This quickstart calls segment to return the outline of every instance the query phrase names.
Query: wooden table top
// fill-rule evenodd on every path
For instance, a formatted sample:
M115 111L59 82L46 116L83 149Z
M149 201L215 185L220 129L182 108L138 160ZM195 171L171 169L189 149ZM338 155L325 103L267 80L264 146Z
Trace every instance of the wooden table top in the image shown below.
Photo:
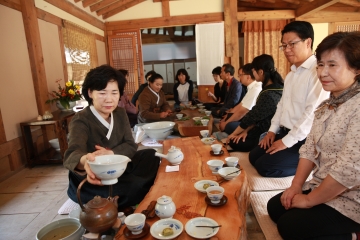
M212 132L213 121L213 117L211 115L207 126L197 125L195 125L195 120L194 122L193 117L202 117L207 116L203 113L199 113L198 109L193 110L186 108L188 109L184 109L179 113L182 113L186 115L185 117L189 117L189 120L182 121L176 120L175 121L178 125L178 129L180 134L185 137L196 136L200 136L200 131L203 130L209 130L209 134L213 133Z
M246 224L245 215L247 207L249 194L250 194L247 182L246 173L241 170L241 174L234 179L229 181L225 181L219 176L213 175L208 167L206 162L211 159L219 159L224 160L229 155L224 147L224 155L215 157L210 155L211 145L205 145L201 142L199 137L183 138L170 139L164 141L164 153L167 153L169 148L172 146L180 147L184 155L184 159L181 163L179 172L165 172L165 167L170 164L166 159L162 159L155 182L150 190L138 207L135 212L140 212L146 209L150 202L156 200L163 195L170 196L175 204L177 209L182 208L187 208L187 212L211 218L218 222L222 226L217 234L211 239L226 240L237 240L246 237ZM217 207L207 205L205 201L206 194L198 191L194 188L194 182L205 180L212 180L220 182L220 186L225 187L225 196L229 199L225 205ZM184 231L175 239L194 239L185 232L185 225L190 219L182 211L177 211L173 217L183 223L184 227ZM116 240L121 239L126 239L123 233L126 226L122 226L115 237ZM160 219L156 215L154 218L145 220L150 226ZM150 233L141 239L154 239Z

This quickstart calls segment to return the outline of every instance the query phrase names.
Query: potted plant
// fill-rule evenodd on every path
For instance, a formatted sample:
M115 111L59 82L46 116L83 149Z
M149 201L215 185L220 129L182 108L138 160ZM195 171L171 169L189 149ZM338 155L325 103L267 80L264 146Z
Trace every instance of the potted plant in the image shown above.
M65 87L61 87L60 83L63 79L59 79L55 81L58 85L58 90L56 91L52 91L52 92L48 94L50 95L52 99L47 100L46 103L52 103L56 102L57 107L61 110L63 111L70 110L75 106L75 102L81 99L82 99L82 94L81 96L80 89L81 87L77 84L76 84L71 80L65 83Z

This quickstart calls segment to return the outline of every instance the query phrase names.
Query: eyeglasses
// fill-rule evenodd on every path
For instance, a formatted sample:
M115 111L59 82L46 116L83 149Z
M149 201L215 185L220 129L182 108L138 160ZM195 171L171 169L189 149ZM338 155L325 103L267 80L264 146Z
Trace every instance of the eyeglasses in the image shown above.
M286 49L286 48L290 48L290 49L294 48L294 45L302 41L305 41L305 39L301 39L301 40L296 41L288 43L289 44L283 44L279 46L279 49L283 51L287 50Z

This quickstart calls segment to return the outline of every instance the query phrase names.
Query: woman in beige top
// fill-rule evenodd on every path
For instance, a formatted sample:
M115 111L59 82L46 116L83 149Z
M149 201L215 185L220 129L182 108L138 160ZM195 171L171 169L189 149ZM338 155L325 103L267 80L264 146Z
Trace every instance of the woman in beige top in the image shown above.
M315 117L311 131L307 138L306 142L300 149L300 159L298 167L290 188L270 199L268 203L268 211L271 218L277 225L280 235L285 239L359 239L360 235L360 32L349 33L339 32L326 37L319 45L316 50L317 64L317 73L324 90L331 92L330 98L322 103L315 112ZM305 181L313 170L313 177L309 182Z

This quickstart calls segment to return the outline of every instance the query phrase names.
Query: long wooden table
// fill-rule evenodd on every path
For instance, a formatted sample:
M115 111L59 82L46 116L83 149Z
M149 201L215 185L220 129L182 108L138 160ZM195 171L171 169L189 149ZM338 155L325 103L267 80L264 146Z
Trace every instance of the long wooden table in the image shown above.
M138 207L135 212L140 212L148 207L150 202L164 195L170 196L175 204L177 209L187 207L188 212L211 218L218 222L222 226L217 234L211 239L226 240L233 240L246 239L246 222L245 215L247 208L250 191L247 182L246 173L242 170L240 175L234 179L229 181L222 181L222 177L212 174L206 163L209 159L219 159L224 160L229 154L223 147L224 155L216 157L210 155L211 145L205 145L200 141L199 137L189 137L187 138L180 138L165 140L163 144L165 154L172 145L180 148L184 154L184 159L180 165L180 172L165 172L165 167L170 164L166 159L162 159L155 182L150 190ZM220 182L220 186L224 187L228 201L225 205L218 207L208 206L205 201L206 194L198 192L194 187L194 183L202 179L213 180ZM173 217L182 222L185 229L185 225L189 219L184 214L177 211ZM115 240L126 239L123 233L125 226L122 226L115 237ZM186 233L185 230L175 239L194 239ZM159 220L157 216L151 219L145 220L150 226L155 222ZM141 238L146 240L150 239L154 239L149 232L148 236Z
M189 117L189 119L184 121L175 120L175 121L178 125L178 129L181 136L187 137L194 136L200 136L200 131L203 130L209 130L209 133L211 136L213 123L213 118L211 115L207 126L197 125L195 125L195 120L194 122L193 117L202 117L207 116L203 113L200 113L197 108L193 110L187 108L180 111L182 112L179 113L182 113L186 115L185 117Z

